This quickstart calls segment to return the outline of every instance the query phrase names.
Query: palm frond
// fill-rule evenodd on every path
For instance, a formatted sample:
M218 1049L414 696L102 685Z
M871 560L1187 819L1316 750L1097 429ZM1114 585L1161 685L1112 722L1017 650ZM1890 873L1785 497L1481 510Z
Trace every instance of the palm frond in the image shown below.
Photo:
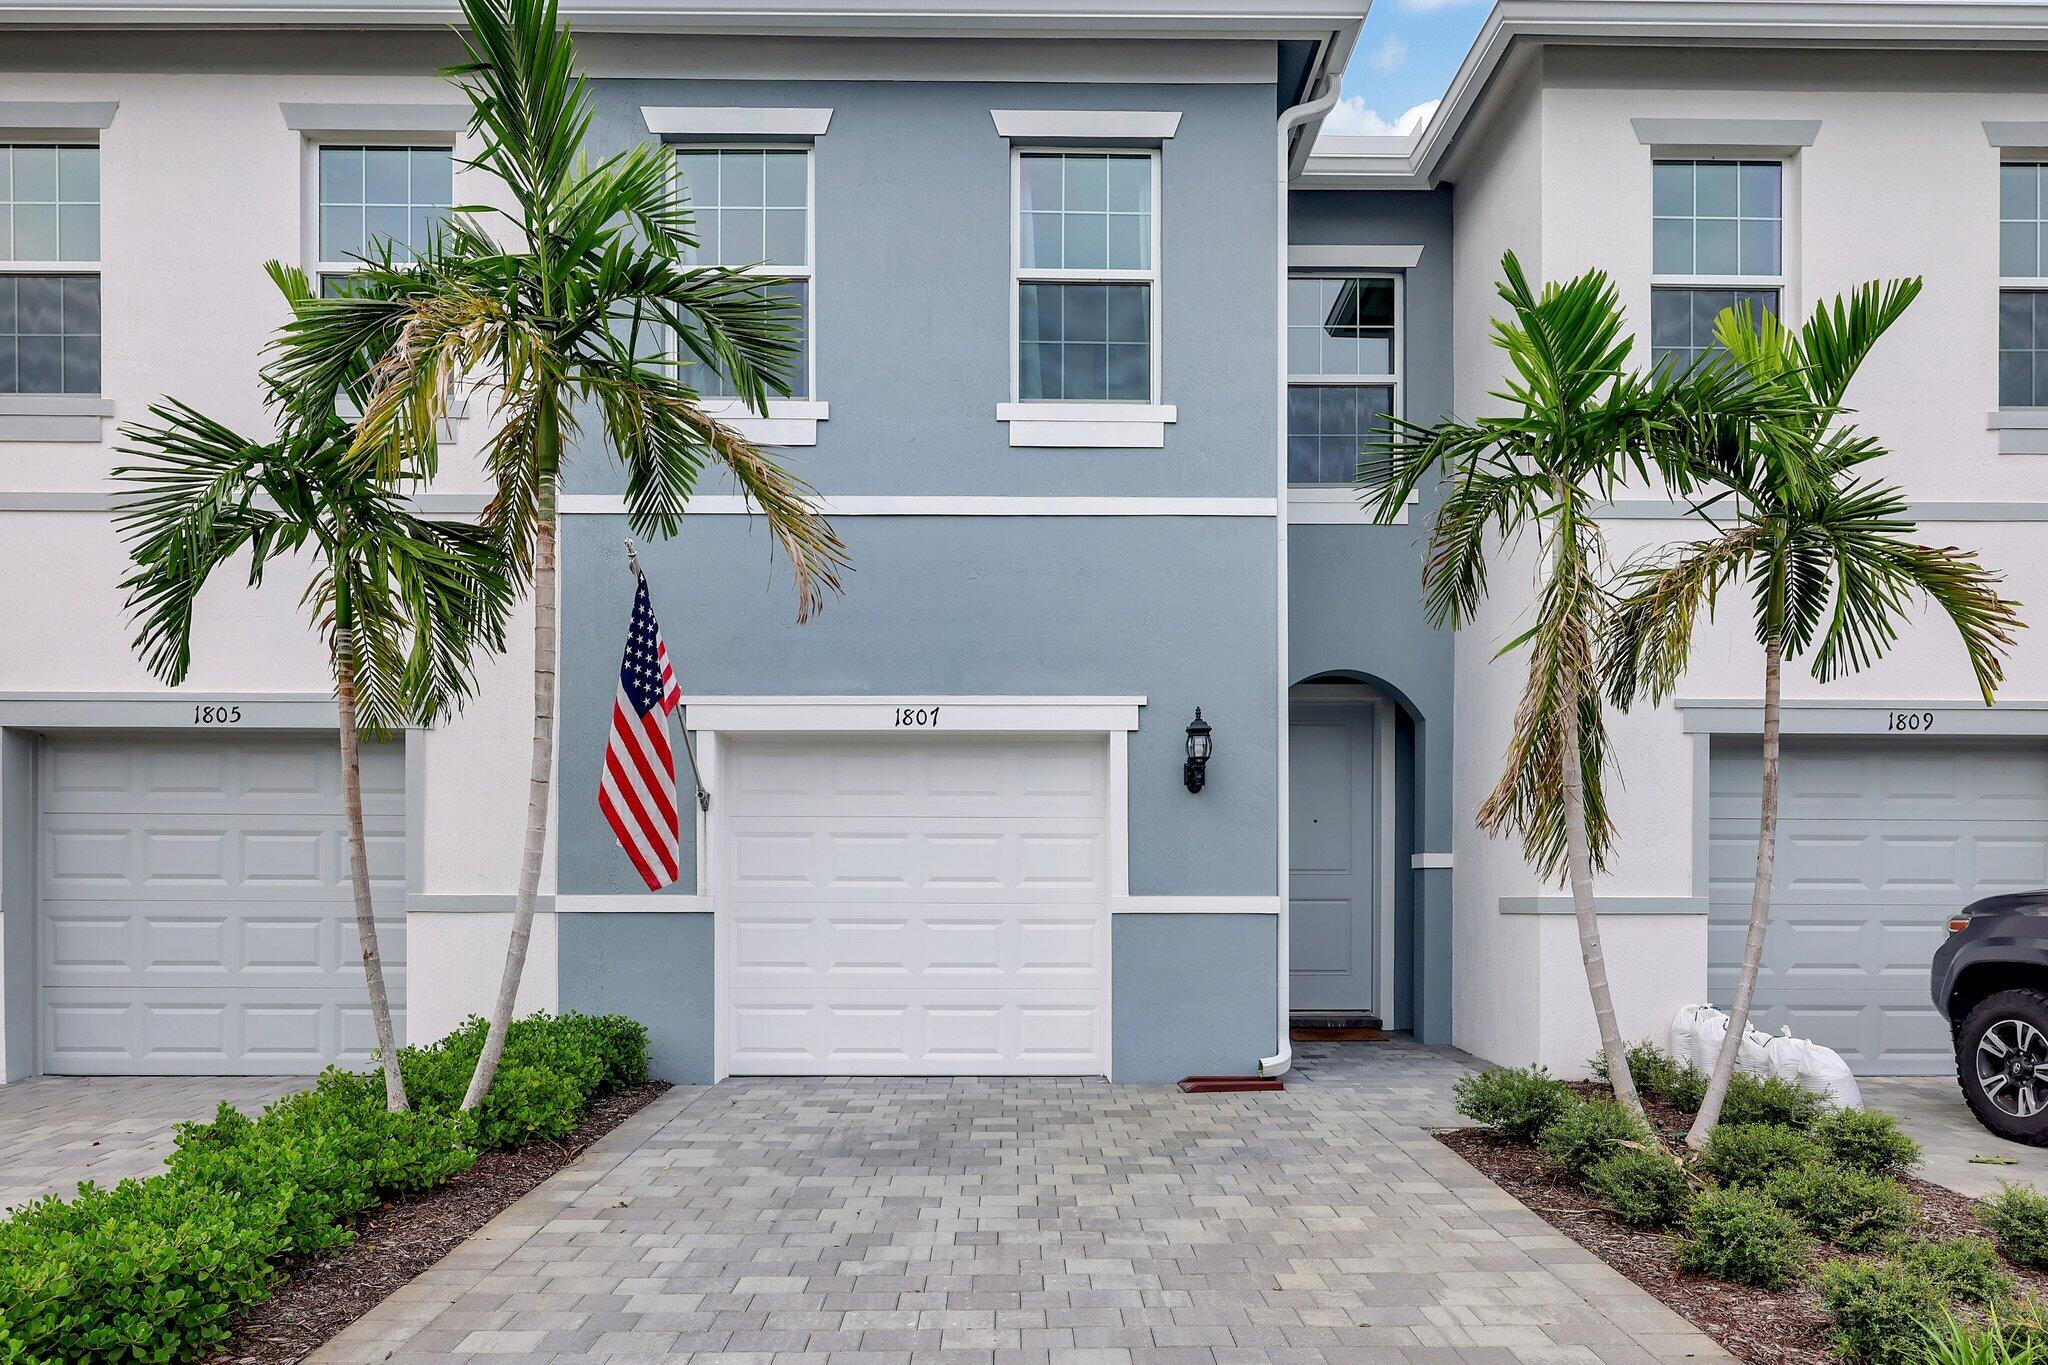
M1620 598L1604 627L1602 654L1607 696L1626 710L1641 695L1658 704L1669 698L1688 664L1695 633L1702 620L1712 619L1720 591L1756 555L1765 533L1753 525L1737 525L1718 537L1684 543L1622 572L1617 590Z

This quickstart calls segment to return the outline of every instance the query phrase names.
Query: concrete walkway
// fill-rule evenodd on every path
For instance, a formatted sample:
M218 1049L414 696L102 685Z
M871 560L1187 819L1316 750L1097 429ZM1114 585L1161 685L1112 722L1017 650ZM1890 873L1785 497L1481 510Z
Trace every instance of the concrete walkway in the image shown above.
M70 1195L82 1179L108 1186L123 1178L155 1174L170 1151L176 1124L210 1117L223 1100L251 1114L285 1094L309 1085L307 1077L169 1077L129 1078L37 1077L0 1086L0 1211L52 1193Z
M2001 1181L2028 1182L2048 1193L2048 1149L2005 1140L1980 1125L1965 1103L1954 1076L1902 1078L1862 1078L1859 1082L1865 1106L1893 1113L1924 1149L1926 1161L1917 1174L1970 1196L1984 1197L1997 1193Z
M1710 1340L1503 1194L1427 1134L1453 1122L1449 1087L1468 1060L1450 1051L1388 1043L1308 1048L1285 1094L1188 1096L1168 1088L1057 1080L751 1080L671 1091L312 1358L324 1362L681 1360L880 1365L904 1363L1324 1361L1496 1365L1517 1361L1629 1364L1723 1355Z

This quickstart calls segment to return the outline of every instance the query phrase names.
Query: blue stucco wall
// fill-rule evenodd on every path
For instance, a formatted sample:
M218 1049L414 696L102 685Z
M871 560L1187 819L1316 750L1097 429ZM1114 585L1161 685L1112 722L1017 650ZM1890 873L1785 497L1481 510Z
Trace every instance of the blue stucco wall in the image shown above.
M1409 713L1417 757L1406 773L1414 852L1447 852L1451 847L1452 644L1450 633L1431 626L1420 607L1420 576L1424 541L1439 498L1426 487L1404 526L1296 525L1289 528L1289 682L1331 675L1369 680L1389 692ZM1405 272L1403 358L1405 416L1427 422L1448 413L1452 396L1451 273L1452 192L1447 188L1432 191L1296 191L1290 197L1290 244L1423 246L1417 266ZM1449 870L1410 870L1405 856L1397 866L1397 952L1406 947L1408 990L1397 988L1395 1010L1426 1042L1450 1041L1451 877Z
M1133 914L1114 917L1112 937L1113 1005L1112 1075L1120 1082L1165 1084L1192 1074L1251 1074L1273 1046L1275 1031L1278 920L1270 916L1223 914Z
M651 1076L675 1083L708 1084L713 1078L713 922L707 913L634 912L630 913L566 913L558 915L559 1003L564 1011L626 1014L648 1025Z

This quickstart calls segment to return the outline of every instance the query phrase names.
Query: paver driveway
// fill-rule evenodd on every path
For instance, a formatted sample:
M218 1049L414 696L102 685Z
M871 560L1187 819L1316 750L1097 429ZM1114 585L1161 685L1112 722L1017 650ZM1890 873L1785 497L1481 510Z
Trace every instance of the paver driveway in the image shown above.
M180 1122L208 1118L223 1099L250 1113L309 1083L306 1077L158 1077L140 1078L36 1077L0 1087L0 1211L51 1193L70 1195L78 1182L89 1178L104 1186L126 1177L154 1174L170 1151L173 1131Z
M1284 1094L1187 1096L1168 1088L1041 1080L752 1080L673 1090L314 1357L315 1361L750 1361L882 1365L886 1362L1111 1361L1620 1362L1721 1354L1709 1340L1505 1196L1427 1135L1426 1126L1452 1123L1450 1083L1467 1062L1457 1053L1390 1043L1311 1049Z

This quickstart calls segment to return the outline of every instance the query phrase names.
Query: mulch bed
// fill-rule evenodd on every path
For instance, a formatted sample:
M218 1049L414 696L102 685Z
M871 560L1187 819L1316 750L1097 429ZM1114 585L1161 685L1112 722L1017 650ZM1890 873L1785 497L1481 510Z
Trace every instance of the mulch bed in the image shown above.
M1772 1292L1679 1271L1675 1263L1674 1239L1667 1233L1629 1226L1614 1217L1572 1179L1550 1170L1532 1144L1505 1138L1485 1127L1437 1132L1438 1139L1524 1205L1698 1327L1738 1359L1758 1365L1838 1365L1840 1358L1829 1346L1827 1319L1815 1293L1802 1283ZM1924 1235L1933 1240L1985 1233L1974 1214L1979 1202L1927 1181L1908 1177L1905 1182L1919 1201ZM1669 1106L1645 1102L1660 1131L1682 1135L1691 1117ZM2048 1274L2007 1266L2026 1290L2048 1295ZM1814 1254L1815 1264L1846 1254L1823 1247ZM1582 1086L1583 1093L1607 1094L1604 1087Z
M667 1082L649 1082L623 1089L594 1102L583 1124L562 1142L538 1141L516 1151L483 1153L468 1171L418 1198L382 1206L357 1223L354 1242L332 1253L285 1266L288 1277L273 1296L236 1320L236 1335L207 1365L294 1365L438 1260L497 1215L669 1088Z

